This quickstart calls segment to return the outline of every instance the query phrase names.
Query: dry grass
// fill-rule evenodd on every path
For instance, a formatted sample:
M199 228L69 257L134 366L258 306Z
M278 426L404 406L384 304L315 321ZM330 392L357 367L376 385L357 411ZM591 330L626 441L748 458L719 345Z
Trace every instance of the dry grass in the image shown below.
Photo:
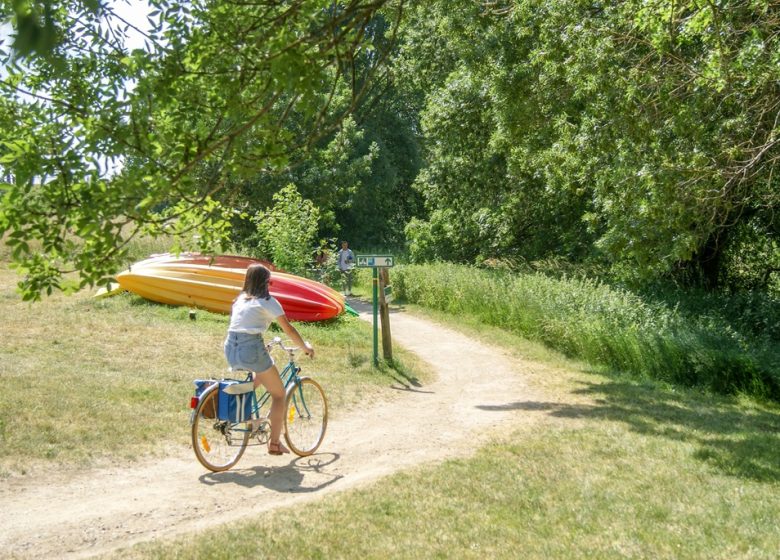
M84 466L105 460L167 453L171 445L189 446L187 426L193 378L223 376L226 366L221 348L228 318L199 310L196 321L189 320L188 309L156 305L129 294L95 301L87 292L70 296L56 294L39 303L25 303L15 292L16 274L0 265L0 314L3 318L0 345L0 375L5 389L0 393L0 474L28 471L31 467L65 463ZM304 371L320 380L328 393L335 416L356 401L382 394L389 399L396 393L387 388L393 381L389 371L378 372L370 365L371 347L370 326L356 319L344 319L325 324L299 324L300 332L318 348L317 360L303 363ZM401 362L419 370L412 357L401 355Z

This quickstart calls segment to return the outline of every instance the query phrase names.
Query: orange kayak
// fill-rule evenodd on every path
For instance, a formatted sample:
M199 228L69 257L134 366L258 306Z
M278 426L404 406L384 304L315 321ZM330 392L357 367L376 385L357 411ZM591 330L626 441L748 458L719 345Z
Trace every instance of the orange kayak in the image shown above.
M200 308L215 312L229 314L233 301L243 286L247 266L258 261L244 257L225 256L210 260L212 264L204 264L204 259L198 256L181 258L153 258L134 264L129 270L117 275L117 282L125 289L152 301L173 305L181 305ZM312 280L281 272L273 272L268 290L280 303L289 319L300 321L317 321L331 319L344 311L344 299L342 295L328 286Z

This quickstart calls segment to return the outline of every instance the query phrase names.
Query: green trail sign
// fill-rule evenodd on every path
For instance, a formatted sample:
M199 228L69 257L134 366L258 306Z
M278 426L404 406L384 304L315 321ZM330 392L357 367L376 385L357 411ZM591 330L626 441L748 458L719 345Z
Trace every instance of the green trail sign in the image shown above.
M388 267L394 267L394 257L389 255L356 255L356 266L363 268Z
M382 331L384 355L386 360L392 360L392 354L390 337L389 318L387 303L392 300L392 289L388 284L388 268L394 267L394 257L390 255L356 255L356 266L360 268L372 268L373 300L373 352L374 366L378 365L378 317L381 306L382 318ZM382 295L380 307L380 293Z

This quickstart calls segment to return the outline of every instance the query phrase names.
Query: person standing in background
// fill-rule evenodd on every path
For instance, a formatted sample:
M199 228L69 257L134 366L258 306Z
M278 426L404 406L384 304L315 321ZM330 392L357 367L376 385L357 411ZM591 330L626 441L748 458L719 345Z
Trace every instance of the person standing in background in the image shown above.
M351 296L352 276L352 270L354 267L354 254L349 248L349 243L345 240L341 244L341 248L337 254L337 266L342 276L342 280L344 291L344 295Z
M322 283L325 283L326 279L326 269L329 255L326 247L323 245L315 252L314 259L314 270L317 280Z

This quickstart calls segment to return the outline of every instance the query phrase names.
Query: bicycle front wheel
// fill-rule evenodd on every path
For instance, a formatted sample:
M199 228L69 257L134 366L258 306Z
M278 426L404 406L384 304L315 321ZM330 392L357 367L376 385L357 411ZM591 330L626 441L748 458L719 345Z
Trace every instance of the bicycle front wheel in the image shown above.
M194 418L192 424L192 443L195 454L200 463L206 468L214 472L226 471L236 464L243 454L247 446L249 438L249 431L245 429L238 429L241 425L234 424L217 418L218 392L218 383L204 392L194 412Z
M294 453L300 456L307 456L313 454L319 447L324 437L328 419L328 410L327 401L323 390L317 382L310 378L303 377L289 390L286 401L284 434L287 444Z

